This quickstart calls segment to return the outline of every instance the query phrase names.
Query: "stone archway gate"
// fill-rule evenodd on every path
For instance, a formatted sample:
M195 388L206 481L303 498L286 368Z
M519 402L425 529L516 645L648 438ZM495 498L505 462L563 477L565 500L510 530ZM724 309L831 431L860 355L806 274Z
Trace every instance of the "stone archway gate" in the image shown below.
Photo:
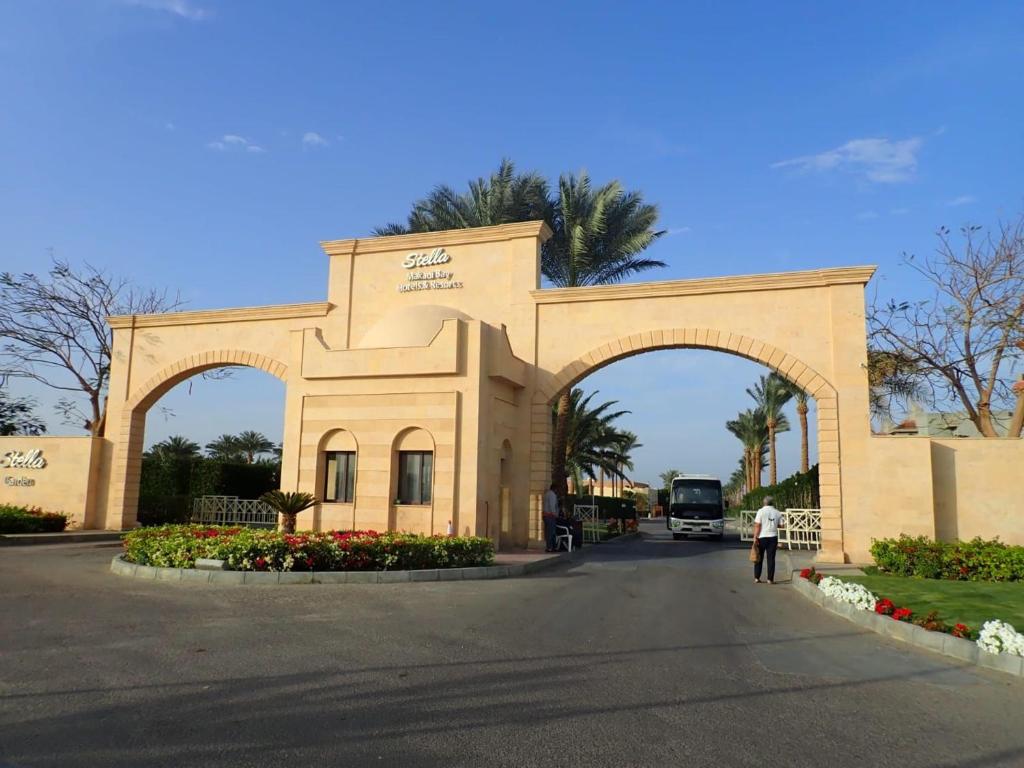
M874 272L874 267L851 267L786 273L568 289L533 290L537 313L536 383L531 401L530 528L532 537L540 537L540 497L550 481L551 407L561 392L594 371L624 357L658 349L687 348L718 350L762 363L807 391L817 403L822 527L821 561L844 561L844 510L862 495L859 489L868 481L866 455L870 433L864 305L864 287ZM701 435L687 434L683 426L680 439L699 441Z

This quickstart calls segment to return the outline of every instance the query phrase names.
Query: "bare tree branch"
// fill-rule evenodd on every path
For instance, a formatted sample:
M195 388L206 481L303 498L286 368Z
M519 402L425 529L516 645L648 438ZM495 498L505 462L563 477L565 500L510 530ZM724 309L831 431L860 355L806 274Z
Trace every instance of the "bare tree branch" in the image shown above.
M1013 407L1019 399L1011 387L1016 369L1024 357L1024 214L1010 224L1001 224L995 236L990 232L979 238L980 227L964 227L959 247L951 238L948 228L938 230L939 245L935 254L921 261L905 254L903 262L933 286L933 298L923 301L878 303L877 296L868 313L871 348L900 362L901 373L910 375L918 385L915 397L928 400L930 405L958 402L984 437L1000 436L992 410ZM884 390L886 382L871 382Z
M126 314L147 314L171 311L181 306L180 297L153 290L139 290L123 278L117 278L87 264L78 272L65 261L55 259L46 275L1 273L0 281L0 380L11 378L32 379L58 391L79 393L87 402L87 410L83 410L81 400L62 396L55 408L68 423L80 424L94 436L101 436L104 430L113 338L106 321L107 316Z

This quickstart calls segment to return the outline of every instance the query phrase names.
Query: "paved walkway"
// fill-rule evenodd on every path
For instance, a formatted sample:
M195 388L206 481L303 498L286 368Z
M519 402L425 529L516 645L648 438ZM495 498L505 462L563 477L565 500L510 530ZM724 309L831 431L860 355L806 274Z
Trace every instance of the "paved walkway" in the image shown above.
M0 761L25 768L117 766L563 766L896 766L900 768L1024 766L1024 682L899 645L820 610L785 586L753 586L744 544L673 540L656 524L645 524L643 540L594 548L585 558L520 579L426 584L214 588L118 579L107 572L112 548L100 546L6 548L0 554Z

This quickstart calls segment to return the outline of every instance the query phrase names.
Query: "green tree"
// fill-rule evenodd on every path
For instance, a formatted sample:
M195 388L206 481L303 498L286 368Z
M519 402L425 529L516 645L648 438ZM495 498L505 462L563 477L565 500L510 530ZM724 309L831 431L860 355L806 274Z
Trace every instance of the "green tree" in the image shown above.
M392 223L376 228L374 234L382 236L487 226L535 220L545 220L552 224L548 185L541 175L532 172L517 174L511 160L503 159L498 169L487 178L479 178L468 183L468 191L460 194L448 185L438 185L425 197L415 202L405 224Z
M209 443L205 447L209 457L217 460L231 462L243 462L245 457L243 450L239 445L237 436L227 434L223 434Z
M573 388L570 394L570 403L566 449L564 459L566 476L571 476L577 489L582 487L584 478L596 480L596 469L613 477L625 478L624 470L633 468L630 451L640 446L634 433L617 429L613 422L630 411L623 410L613 411L616 401L608 401L593 407L589 404L597 391L585 396L581 389ZM557 418L557 412L553 410L553 418Z
M767 423L763 413L758 409L748 409L738 414L737 418L726 422L726 429L741 441L743 448L743 463L746 491L749 492L761 485L761 476L764 466L764 458L768 437Z
M0 436L27 435L36 436L44 434L46 430L45 424L34 415L35 402L29 398L15 398L10 396L0 388Z
M796 403L796 410L799 420L801 435L801 456L800 473L805 473L809 471L808 421L807 416L809 409L809 395L795 383L784 379L785 386L789 388Z
M439 186L424 199L414 203L406 225L390 224L376 230L377 234L387 235L507 223L530 220L545 220L554 234L542 247L541 266L543 276L556 287L578 287L618 282L634 274L665 265L640 254L665 232L656 229L658 207L644 202L640 192L625 191L617 180L594 189L587 173L561 175L555 193L551 194L542 178L534 173L516 174L512 162L504 160L496 173L471 183L468 193L460 194L448 187ZM565 454L571 392L567 390L559 398L553 439L552 481L561 497L567 493L566 468L558 457Z
M169 436L166 440L154 444L149 450L148 455L155 458L188 459L200 456L200 446L193 441L179 435Z
M272 490L262 495L261 500L281 515L281 531L287 534L294 534L296 529L297 514L319 503L317 499L309 493L301 492L286 492L279 490Z
M248 430L242 432L235 437L235 444L237 448L244 456L246 463L250 464L254 463L257 455L266 453L273 454L276 445L263 434L252 430Z
M683 473L682 470L674 469L669 469L659 474L659 478L662 482L662 487L667 491L671 491L672 480Z
M769 462L769 485L776 485L777 479L776 434L790 430L788 420L783 412L783 407L793 396L793 392L787 381L776 373L761 376L759 382L752 388L747 388L746 392L753 398L764 418L768 436Z

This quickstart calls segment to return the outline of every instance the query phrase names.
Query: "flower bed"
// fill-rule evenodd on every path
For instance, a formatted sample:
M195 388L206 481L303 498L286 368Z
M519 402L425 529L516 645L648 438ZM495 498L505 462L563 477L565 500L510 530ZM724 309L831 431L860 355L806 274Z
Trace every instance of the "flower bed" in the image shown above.
M44 512L41 508L9 505L0 505L0 534L41 533L61 532L66 528L68 520L65 514Z
M486 566L494 563L494 544L487 538L427 536L396 532L352 531L307 532L289 535L277 532L224 526L170 525L161 527L137 529L124 534L125 561L141 565L178 568L194 568L197 558L222 559L230 571L363 571L408 570Z
M1024 546L1011 546L995 540L989 541L978 538L964 542L938 542L927 538L902 535L896 539L883 539L873 541L870 551L880 572L888 574L936 579L982 581L1024 581Z
M979 633L962 623L957 623L951 626L939 618L935 610L919 616L908 607L897 607L889 598L878 598L861 584L844 581L835 577L818 574L814 568L805 568L800 573L800 577L816 585L828 596L862 610L871 610L880 615L889 617L897 621L912 623L926 630L945 633L967 640L976 640L978 647L985 651L994 654L1003 653L1024 657L1024 635L1016 631L1012 625L998 620L986 621Z

